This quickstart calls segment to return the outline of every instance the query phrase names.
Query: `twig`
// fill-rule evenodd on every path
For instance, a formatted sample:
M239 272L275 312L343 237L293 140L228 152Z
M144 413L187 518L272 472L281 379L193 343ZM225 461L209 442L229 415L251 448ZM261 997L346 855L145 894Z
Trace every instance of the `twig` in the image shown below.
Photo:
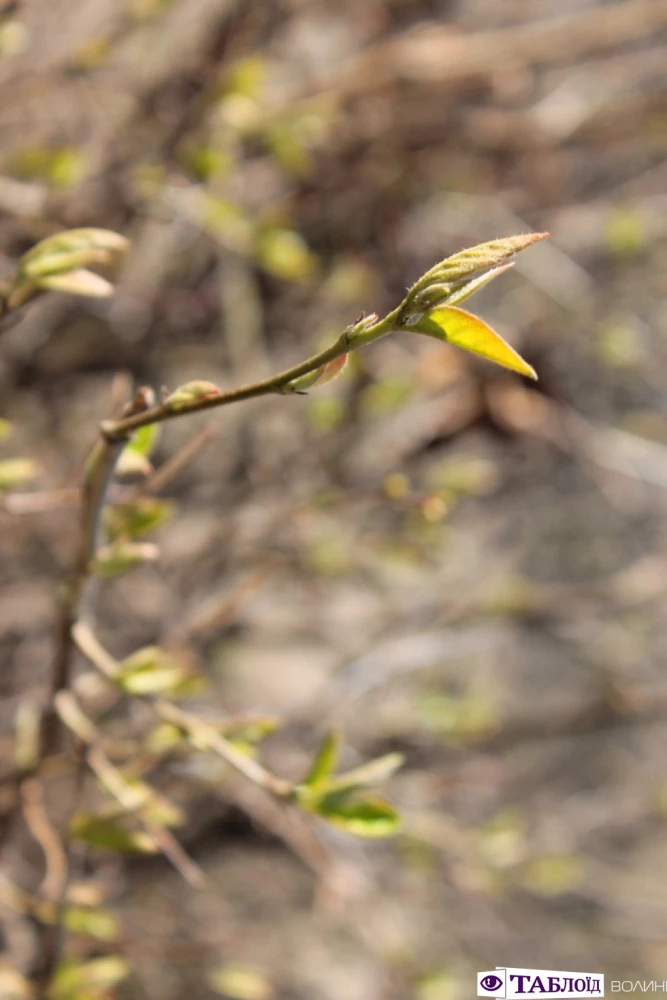
M203 871L188 855L174 836L167 830L151 820L142 813L143 800L134 795L120 773L99 747L92 746L85 757L90 768L98 777L106 789L128 813L138 815L142 824L156 845L186 881L195 888L204 887L206 880Z
M291 797L294 788L290 782L276 777L254 760L236 748L233 743L220 734L214 726L192 713L186 711L165 699L145 699L160 717L188 733L199 748L209 750L222 758L235 769L256 785L282 799ZM119 670L119 665L98 641L88 623L79 621L73 630L73 638L80 652L109 679L114 679Z
M385 336L398 327L401 310L400 306L350 340L349 332L345 331L332 345L301 363L265 379L214 395L212 394L182 402L177 407L167 402L119 420L105 421L101 427L102 436L110 442L120 439L124 441L131 432L147 425L162 422L191 413L195 413L270 394L284 392L289 383L313 372L351 350L372 342Z
M214 439L217 433L217 429L214 425L210 424L205 427L189 441L171 458L166 462L142 484L137 487L136 495L155 494L160 492Z
M68 868L66 851L44 808L44 794L42 784L34 777L23 782L21 788L24 818L31 833L42 849L46 864L46 874L40 891L47 900L56 901L60 898L67 881L67 872Z
M115 468L126 442L126 436L121 435L111 438L101 435L87 463L82 493L79 548L72 573L62 592L56 631L56 654L51 675L51 692L50 707L45 716L42 734L42 757L47 756L57 745L59 728L54 706L57 695L70 687L73 647L72 630L81 614L83 600L90 573L90 565L99 541L101 517L107 494L112 481ZM152 401L152 391L141 389L127 410L126 418L148 409Z
M161 718L186 731L200 748L208 749L219 756L256 785L280 798L291 798L293 791L293 786L291 782L276 777L253 759L245 754L223 736L211 725L197 716L181 709L172 703L165 700L159 700L154 703L155 710Z

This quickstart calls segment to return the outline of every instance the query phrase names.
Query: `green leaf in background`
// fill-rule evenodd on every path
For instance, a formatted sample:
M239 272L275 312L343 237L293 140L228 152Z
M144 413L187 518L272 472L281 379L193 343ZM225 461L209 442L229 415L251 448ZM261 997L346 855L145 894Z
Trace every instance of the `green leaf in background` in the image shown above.
M150 424L137 430L123 450L116 467L116 474L122 476L141 474L148 474L153 470L149 459L159 439L161 428L161 424Z
M91 297L107 297L114 291L111 283L87 268L114 265L129 247L129 241L119 234L103 229L86 228L61 232L41 241L21 257L18 263L17 274L8 298L9 308L18 308L41 291L50 290Z
M109 955L86 961L68 960L60 965L48 995L48 1000L106 1000L109 996L109 990L124 980L130 974L130 967L124 958L119 955Z
M110 579L130 572L146 564L153 563L158 559L159 551L157 547L151 543L146 543L117 541L110 545L99 547L90 568L94 574L104 579Z
M132 540L143 537L159 527L172 517L175 509L171 502L150 497L142 497L129 503L106 507L104 514L104 522L106 531L111 541L126 540Z
M70 826L71 836L95 847L116 853L125 854L149 854L156 853L159 849L150 836L142 831L130 829L121 817L81 813L74 817Z
M422 317L413 325L405 328L410 331L425 334L463 349L530 378L538 379L534 369L497 333L487 324L477 317L460 308L446 306L434 310Z
M317 259L309 249L302 236L297 231L275 228L264 230L259 237L256 250L256 258L259 265L270 274L287 281L301 281L311 276L317 269Z
M69 905L66 909L64 915L64 923L68 930L75 934L86 935L104 941L112 941L117 940L120 934L120 928L115 916L107 910L100 907Z
M214 991L231 1000L269 1000L273 995L273 991L269 982L257 971L246 966L226 964L210 971L208 978L209 984Z
M399 816L389 803L378 797L360 797L349 790L345 789L324 795L310 806L311 810L329 822L356 836L371 838L378 838L392 835L397 832L400 822Z
M32 274L56 273L63 270L62 257L76 252L87 252L90 256L84 263L90 264L103 262L107 264L118 259L127 251L130 245L128 239L113 231L94 228L79 228L58 233L43 240L36 244L20 258L19 267L23 273L29 273L29 268L33 267ZM35 272L34 265L38 260L43 263ZM45 266L46 261L50 262Z
M28 458L11 458L0 461L0 492L9 490L26 485L36 478L39 473L39 467L35 462Z
M332 729L325 737L315 756L310 769L302 784L312 791L327 785L337 766L340 750L341 735L339 729Z
M121 663L114 680L127 694L138 696L153 696L161 694L176 696L181 692L190 693L194 683L201 680L192 668L191 664L167 651L155 646L148 646L137 651Z
M348 772L332 777L328 784L329 790L348 790L377 785L389 779L402 765L405 757L400 753L394 752L375 759Z

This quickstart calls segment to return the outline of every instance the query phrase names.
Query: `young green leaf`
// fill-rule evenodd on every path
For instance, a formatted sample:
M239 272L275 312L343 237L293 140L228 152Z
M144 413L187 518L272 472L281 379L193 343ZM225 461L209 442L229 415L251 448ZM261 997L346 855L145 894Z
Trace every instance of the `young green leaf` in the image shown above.
M64 916L64 923L68 930L76 934L85 935L105 941L113 941L119 939L120 929L118 922L112 913L100 907L69 905L65 911Z
M129 503L110 506L105 509L104 516L105 529L111 541L126 540L133 540L142 537L155 530L167 521L174 514L174 505L168 501L157 499L153 497L141 497Z
M107 579L122 575L148 563L152 563L156 561L159 555L158 547L150 543L146 543L118 541L98 549L91 565L91 571L96 575L102 578Z
M402 765L405 757L400 753L390 753L375 759L348 772L332 777L328 784L328 788L332 790L351 790L380 784L392 776Z
M536 372L504 339L482 320L462 309L455 307L447 306L436 309L424 316L406 329L412 332L423 333L456 346L530 378L537 379Z
M204 380L194 380L180 386L164 400L165 404L171 411L176 411L185 407L193 403L218 397L222 395L221 390L212 383Z
M33 283L35 288L50 291L56 291L73 295L97 298L105 298L111 296L114 290L113 285L104 278L87 269L82 268L49 275L36 279Z
M334 379L345 369L349 356L346 352L316 370L292 381L284 388L291 392L302 392L314 386L320 386Z
M551 235L550 233L530 233L500 239L481 244L463 250L441 261L423 275L415 284L411 290L411 295L433 284L447 282L456 282L470 275L496 266L531 245Z
M156 646L148 646L137 651L121 663L114 679L126 693L137 696L155 696L161 694L170 694L175 697L184 689L189 689L193 681L199 679L188 664Z
M344 790L325 795L311 806L312 811L328 821L352 834L360 837L377 838L391 835L397 832L400 824L399 816L390 804L382 799L375 797L360 798Z
M161 424L150 424L137 430L123 450L116 467L116 474L120 476L127 476L141 474L148 474L153 470L149 459L159 439L161 428Z
M310 790L315 790L326 787L337 766L339 755L341 738L339 729L331 729L324 738L316 754L309 771L302 784Z
M130 246L128 239L115 232L109 230L93 228L79 228L58 233L43 240L36 244L22 256L19 263L21 267L39 258L71 253L77 251L87 251L93 253L100 251L104 251L115 257L122 256Z

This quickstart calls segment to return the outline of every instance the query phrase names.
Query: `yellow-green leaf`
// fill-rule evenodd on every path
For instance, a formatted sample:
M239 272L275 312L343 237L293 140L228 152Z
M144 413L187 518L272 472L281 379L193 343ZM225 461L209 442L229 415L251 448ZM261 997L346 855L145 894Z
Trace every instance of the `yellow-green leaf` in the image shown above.
M353 789L380 784L392 776L402 765L405 757L400 753L394 752L375 759L348 772L339 775L331 780L329 787L338 790L347 789Z
M125 475L146 474L151 472L152 468L149 458L157 443L161 428L161 424L150 424L137 430L123 450L116 467L116 474L121 476Z
M39 469L36 463L28 458L11 458L0 461L0 492L22 486L33 480L39 473Z
M101 907L70 905L64 912L64 922L67 929L74 933L85 935L106 941L112 941L118 939L120 930L118 922L113 914Z
M310 808L329 822L359 837L377 838L392 835L397 831L400 823L398 815L391 805L382 799L374 797L362 798L352 797L344 791L325 795Z
M129 542L119 541L98 549L95 558L91 564L91 570L97 576L107 579L122 575L148 563L152 563L156 561L159 555L158 547L151 543Z
M190 664L155 646L148 646L137 651L121 663L115 681L129 694L140 696L152 696L169 693L176 697L182 690L187 690L192 682L199 679L191 668Z
M340 748L340 731L333 728L325 737L314 759L303 784L310 789L316 789L326 784L337 766Z
M80 814L72 820L70 828L71 835L76 839L81 840L93 846L117 853L156 853L158 848L151 837L142 831L131 829L124 825L123 820L112 816L108 817L89 814Z
M530 378L537 379L536 372L501 336L482 320L465 310L455 307L443 307L434 310L421 318L409 329L415 332L423 333L456 346Z
M107 507L104 513L105 528L109 537L113 542L122 539L134 539L142 537L155 530L168 520L174 514L174 505L168 501L157 499L153 497L141 497L129 503Z
M272 275L287 281L299 281L310 277L317 268L317 259L308 247L302 236L296 231L275 228L264 231L259 238L256 254L258 263Z
M208 976L209 984L214 991L232 1000L269 1000L274 995L270 984L265 978L253 969L238 965L224 965L210 971Z
M83 962L76 960L67 960L60 965L49 993L50 1000L99 1000L110 997L108 991L128 976L131 969L125 959L119 955L108 955Z

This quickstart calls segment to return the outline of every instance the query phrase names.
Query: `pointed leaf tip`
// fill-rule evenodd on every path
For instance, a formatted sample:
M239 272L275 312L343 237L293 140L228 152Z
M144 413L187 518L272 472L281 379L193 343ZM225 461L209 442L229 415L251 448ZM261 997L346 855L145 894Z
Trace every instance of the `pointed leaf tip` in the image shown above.
M416 332L424 333L437 339L445 341L529 378L537 380L536 372L501 336L482 320L463 309L448 306L436 309L421 319L412 329Z

